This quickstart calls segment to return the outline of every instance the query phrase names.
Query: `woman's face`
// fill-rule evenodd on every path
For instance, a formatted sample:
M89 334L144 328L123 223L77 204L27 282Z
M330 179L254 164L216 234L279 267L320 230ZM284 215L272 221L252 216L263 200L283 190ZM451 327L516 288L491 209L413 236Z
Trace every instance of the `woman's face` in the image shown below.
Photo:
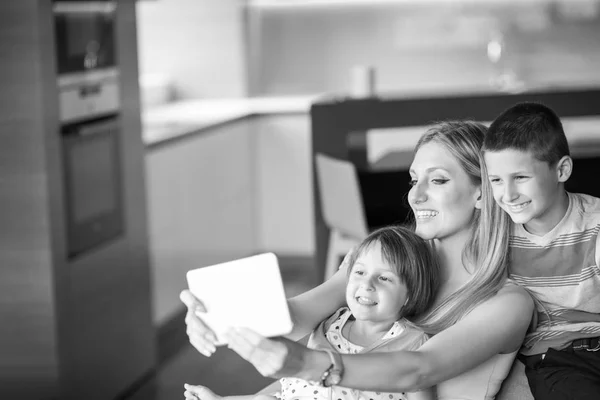
M456 159L443 145L435 142L428 142L418 149L410 169L412 187L409 192L409 203L414 213L416 222L416 233L425 239L437 239L442 240L459 234L468 232L475 209L479 207L480 186L473 184L469 176Z

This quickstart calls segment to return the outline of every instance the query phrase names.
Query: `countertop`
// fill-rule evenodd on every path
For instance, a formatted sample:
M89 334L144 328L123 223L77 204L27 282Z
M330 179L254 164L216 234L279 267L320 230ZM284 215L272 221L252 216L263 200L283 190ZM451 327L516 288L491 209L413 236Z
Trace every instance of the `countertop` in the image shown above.
M416 126L414 127L386 128L366 130L366 142L367 160L369 164L369 170L381 172L390 170L407 169L411 162L414 154L414 148L418 140L428 127L424 126ZM587 116L583 117L571 117L561 118L565 134L568 140L572 157L578 158L595 157L600 155L600 116ZM490 121L482 121L489 126Z
M230 122L256 115L299 113L309 114L312 103L329 102L334 97L324 94L314 95L274 97L236 98L228 99L202 99L184 100L150 108L142 112L142 132L144 144L150 147L203 131ZM376 129L368 131L368 158L371 163L376 163L391 150L411 151L424 129L420 127L411 127ZM600 153L600 117L596 116L562 118L564 129L576 156L596 155ZM382 140L377 138L381 136L386 138ZM409 136L413 140L407 140Z
M199 99L178 101L150 108L142 111L142 135L144 143L148 147L169 141L223 124L254 115L297 113L304 113L309 114L312 103L322 95L308 95L306 96L218 99Z

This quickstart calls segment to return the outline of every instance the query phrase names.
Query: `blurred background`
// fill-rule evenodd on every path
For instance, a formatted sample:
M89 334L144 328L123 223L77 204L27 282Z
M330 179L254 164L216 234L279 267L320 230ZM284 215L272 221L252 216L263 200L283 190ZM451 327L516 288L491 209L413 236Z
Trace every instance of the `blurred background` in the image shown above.
M324 214L325 194L319 185L313 157L319 152L350 163L360 195L346 200L361 210L353 217L367 228L407 220L406 192L412 148L427 126L439 119L472 118L488 123L507 106L523 100L545 101L561 115L577 163L571 190L599 195L584 174L594 174L600 166L600 0L138 0L98 1L4 0L0 6L0 265L0 398L5 399L162 399L183 398L183 382L205 384L221 395L253 393L270 383L227 349L219 349L213 358L205 359L188 345L179 293L186 285L186 271L267 251L278 255L287 296L292 296L316 286L327 276L326 263L344 254L332 254L332 227Z
M301 95L330 92L343 93L349 89L350 69L356 65L371 65L377 70L377 90L387 92L453 90L476 86L486 86L500 74L510 74L514 85L525 84L529 87L584 86L598 83L599 44L598 3L592 0L559 1L443 0L407 1L396 0L302 1L289 0L257 1L226 1L164 0L137 2L140 61L140 74L158 75L170 82L177 98Z

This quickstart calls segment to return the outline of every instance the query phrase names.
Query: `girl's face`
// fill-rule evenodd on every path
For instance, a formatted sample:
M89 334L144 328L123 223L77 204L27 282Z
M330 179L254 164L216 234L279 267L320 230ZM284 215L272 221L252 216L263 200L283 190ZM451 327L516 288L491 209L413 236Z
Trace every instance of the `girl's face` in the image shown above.
M391 266L382 259L380 243L376 242L365 249L357 259L350 272L346 292L346 301L355 318L363 321L393 323L401 317L400 312L407 299L407 288Z
M473 184L470 178L454 156L441 144L434 142L430 142L421 146L416 153L410 169L412 187L409 192L408 199L415 216L416 224L416 233L424 239L443 239L468 232L476 208L480 207L479 197L481 193L480 186Z

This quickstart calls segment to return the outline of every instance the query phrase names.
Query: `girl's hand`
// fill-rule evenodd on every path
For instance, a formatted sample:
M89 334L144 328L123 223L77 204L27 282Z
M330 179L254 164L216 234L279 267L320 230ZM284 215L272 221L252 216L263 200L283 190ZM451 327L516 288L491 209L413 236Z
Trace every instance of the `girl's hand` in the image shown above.
M186 331L190 342L200 353L209 358L216 350L216 336L212 330L207 326L197 314L197 312L205 312L206 310L202 302L195 297L189 290L183 290L180 295L180 299L187 306L187 312L185 320L187 327Z
M259 373L266 377L277 378L288 376L294 376L301 377L300 373L305 366L305 362L307 355L312 351L307 348L297 343L281 337L269 339L247 328L233 328L227 334L228 346L255 367Z
M196 386L194 385L184 384L185 391L184 394L186 400L221 400L222 396L217 395L209 389L203 386L198 385Z

